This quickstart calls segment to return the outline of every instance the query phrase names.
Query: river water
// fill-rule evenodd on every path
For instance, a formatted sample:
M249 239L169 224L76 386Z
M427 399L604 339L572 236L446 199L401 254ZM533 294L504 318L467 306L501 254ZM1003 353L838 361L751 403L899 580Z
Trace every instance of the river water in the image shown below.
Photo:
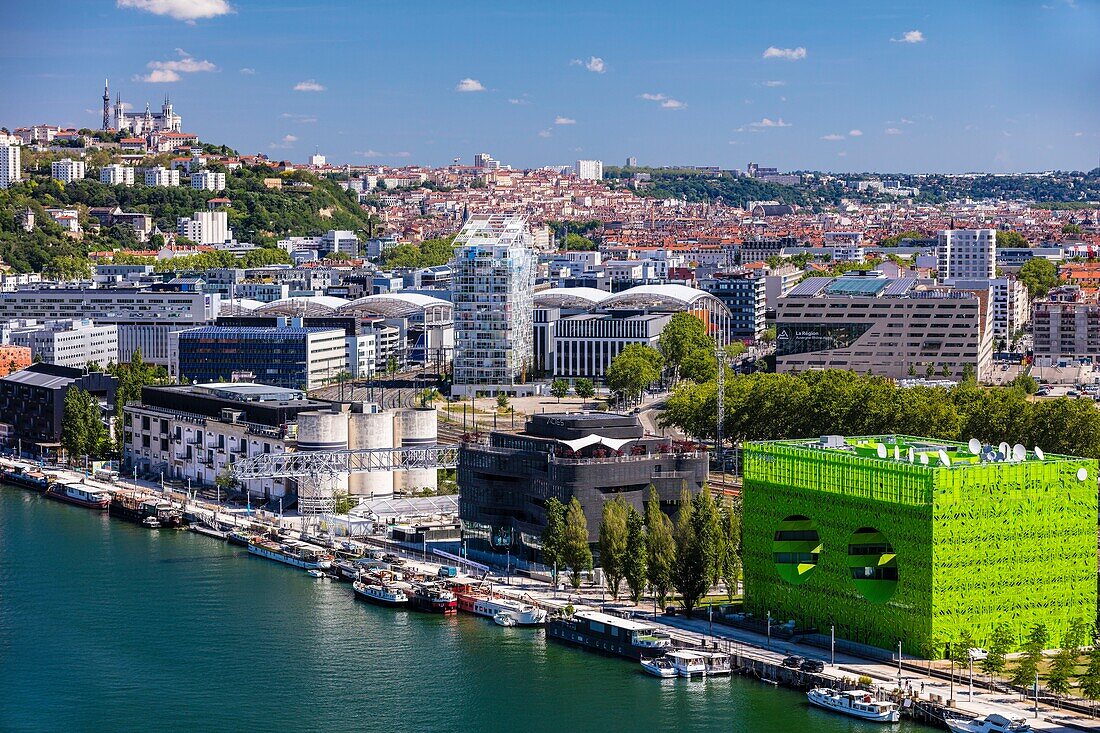
M348 585L312 579L299 570L250 556L243 549L189 532L153 531L88 510L50 501L31 491L0 486L0 731L384 731L388 732L503 731L530 733L569 731L713 731L717 732L868 731L882 728L810 708L802 695L743 678L663 681L641 674L636 664L546 642L542 630L504 628L468 615L446 618L379 608L355 601ZM902 723L890 729L906 732L920 727Z

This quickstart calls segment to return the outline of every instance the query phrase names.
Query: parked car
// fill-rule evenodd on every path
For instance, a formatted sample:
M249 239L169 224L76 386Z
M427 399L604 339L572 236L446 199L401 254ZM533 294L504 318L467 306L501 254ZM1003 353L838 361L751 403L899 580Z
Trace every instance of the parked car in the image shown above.
M811 673L820 673L824 671L824 663L820 660L808 659L803 661L800 667L801 671Z
M979 648L970 648L968 651L969 659L972 661L980 661L984 660L988 657L988 653L986 650Z
M794 669L798 669L805 660L799 656L793 655L785 658L782 663L783 666Z
M1034 394L1039 397L1045 397L1050 395L1050 391L1049 390L1044 388L1039 390Z
M401 557L392 553L387 553L382 556L382 560L393 565L404 565L406 561Z

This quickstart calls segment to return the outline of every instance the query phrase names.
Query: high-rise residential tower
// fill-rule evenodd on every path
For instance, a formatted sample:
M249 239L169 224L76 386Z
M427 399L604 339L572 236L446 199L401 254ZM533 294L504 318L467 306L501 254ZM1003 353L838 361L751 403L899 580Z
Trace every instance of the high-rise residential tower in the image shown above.
M938 274L940 280L962 278L971 279L976 278L991 279L996 277L996 229L969 229L967 230L945 230L937 233Z
M533 361L533 292L536 260L532 249L533 239L523 215L475 215L469 218L455 239L455 256L452 266L452 286L455 323L454 394L461 395L476 393L529 393L531 388L520 387L528 380Z

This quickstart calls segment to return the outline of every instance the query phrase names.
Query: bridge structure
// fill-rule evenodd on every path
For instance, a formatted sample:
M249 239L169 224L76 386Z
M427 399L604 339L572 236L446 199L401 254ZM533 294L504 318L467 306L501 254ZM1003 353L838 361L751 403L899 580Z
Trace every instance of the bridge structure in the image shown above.
M305 451L261 454L236 462L231 469L238 480L245 482L267 478L295 478L298 482L298 503L301 514L315 516L335 513L339 479L353 473L406 471L456 468L459 446L451 444L433 444L407 447Z

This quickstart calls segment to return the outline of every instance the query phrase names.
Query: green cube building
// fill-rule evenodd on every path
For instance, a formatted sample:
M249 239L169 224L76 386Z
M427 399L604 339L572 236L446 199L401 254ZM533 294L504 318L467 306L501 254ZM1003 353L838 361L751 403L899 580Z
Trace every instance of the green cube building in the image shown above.
M835 625L836 637L889 649L901 642L907 654L942 657L947 644L968 629L978 644L986 647L996 627L1006 622L1020 643L1035 624L1045 623L1055 646L1073 620L1095 623L1097 606L1097 461L1007 447L967 445L929 439L891 435L752 442L743 446L743 550L746 611L827 633Z

